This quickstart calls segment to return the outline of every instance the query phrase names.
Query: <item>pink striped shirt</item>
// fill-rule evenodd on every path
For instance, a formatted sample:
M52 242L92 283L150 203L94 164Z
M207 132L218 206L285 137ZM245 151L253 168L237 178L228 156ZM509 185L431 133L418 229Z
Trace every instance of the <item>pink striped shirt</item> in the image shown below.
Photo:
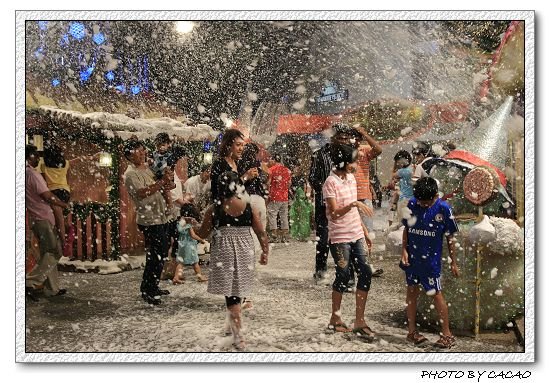
M347 213L335 220L331 219L328 207L327 206L326 213L328 221L329 237L331 243L338 243L353 242L365 236L362 228L360 215L357 208L353 208ZM336 208L338 209L348 205L353 202L357 201L357 185L355 177L351 174L346 174L346 180L343 180L332 171L323 186L323 199L334 198L336 202Z

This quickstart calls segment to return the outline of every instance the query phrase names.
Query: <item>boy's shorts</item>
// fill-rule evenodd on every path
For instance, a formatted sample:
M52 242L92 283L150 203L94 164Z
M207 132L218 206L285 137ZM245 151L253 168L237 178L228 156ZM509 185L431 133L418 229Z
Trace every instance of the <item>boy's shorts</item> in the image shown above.
M442 290L442 288L440 276L426 276L420 277L414 274L410 273L405 273L406 277L406 281L408 286L413 286L419 284L421 284L425 291L428 292L434 289L436 293Z

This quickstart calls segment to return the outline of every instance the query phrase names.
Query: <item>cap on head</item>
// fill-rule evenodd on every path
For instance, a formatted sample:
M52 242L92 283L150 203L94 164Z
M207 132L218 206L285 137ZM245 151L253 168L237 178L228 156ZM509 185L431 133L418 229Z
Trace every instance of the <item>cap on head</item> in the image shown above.
M413 155L416 155L421 154L427 156L431 151L431 147L428 143L423 141L414 142L412 151Z
M332 128L334 135L341 134L346 134L353 135L355 130L356 133L357 131L348 125L343 123L337 123L332 126Z

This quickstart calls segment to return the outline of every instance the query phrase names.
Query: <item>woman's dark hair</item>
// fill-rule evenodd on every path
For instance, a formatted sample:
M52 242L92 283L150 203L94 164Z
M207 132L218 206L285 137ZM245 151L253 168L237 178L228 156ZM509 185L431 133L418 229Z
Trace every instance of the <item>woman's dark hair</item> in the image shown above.
M227 171L219 176L218 183L218 190L219 194L222 199L230 198L236 195L238 191L238 186L242 186L241 180L238 175L238 174L232 171Z
M394 161L398 161L400 159L405 159L407 160L409 165L410 165L412 161L412 157L410 153L408 151L404 150L399 150L394 157Z
M229 129L224 132L222 140L220 144L219 153L219 157L225 157L229 155L231 146L237 138L244 139L244 135L239 130L235 129Z
M330 148L330 156L335 168L338 170L344 170L348 164L356 162L358 154L357 150L348 145L336 144L332 144Z
M413 188L413 192L414 196L417 200L430 200L434 198L438 193L438 187L437 182L434 178L428 177L424 177L419 179L416 183Z
M201 218L201 217L200 213L196 207L191 203L187 203L183 205L182 206L180 210L180 216L185 218L186 217L193 218L200 222Z
M55 144L49 144L44 146L44 163L46 167L53 168L65 168L65 160L63 152L59 146Z
M259 149L257 145L253 143L247 143L244 148L242 153L241 160L245 162L252 162L256 161L256 157L259 152Z

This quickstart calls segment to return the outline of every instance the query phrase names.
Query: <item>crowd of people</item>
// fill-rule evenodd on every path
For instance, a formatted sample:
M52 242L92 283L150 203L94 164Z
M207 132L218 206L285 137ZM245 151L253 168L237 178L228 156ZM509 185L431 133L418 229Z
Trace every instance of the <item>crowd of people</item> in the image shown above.
M292 238L303 241L310 240L313 217L316 245L314 280L320 284L329 284L328 261L329 251L334 261L335 272L332 284L332 310L327 329L332 332L352 332L370 342L377 337L365 319L366 305L372 277L381 275L383 271L374 267L371 252L373 233L373 200L381 198L373 195L369 163L382 153L382 147L362 128L336 123L330 142L313 154L308 178L299 166L287 167L280 153L271 153L268 161L259 161L259 146L248 141L238 129L225 130L219 149L219 156L212 164L202 166L199 173L182 183L174 167L184 154L165 133L158 134L154 140L155 150L149 158L144 143L136 139L127 140L122 151L129 164L122 178L136 209L136 223L144 238L146 260L140 287L141 296L148 304L159 305L170 292L159 288L165 261L171 258L176 265L172 280L174 285L184 284L184 266L191 266L199 282L205 282L209 293L223 295L227 309L226 333L233 336L233 343L238 350L245 349L241 310L252 303L256 250L260 250L259 263L267 266L270 252L269 242L288 242ZM392 182L396 185L389 218L391 227L405 226L400 266L405 272L409 341L419 345L427 339L416 330L416 302L421 286L434 298L434 304L441 316L442 334L436 345L449 348L454 344L441 285L441 255L443 239L448 243L453 274L458 275L452 236L457 230L449 205L438 198L437 184L425 170L431 157L422 145L413 148L415 167L411 154L403 149L395 155ZM61 157L45 163L56 170L37 171L39 155L35 147L26 146L26 204L32 230L39 242L40 257L36 265L26 276L26 293L30 299L37 300L41 290L46 289L52 294L61 295L67 291L60 288L57 278L57 263L63 253L61 249L69 240L62 210L70 208L70 197L66 174L70 162ZM347 292L355 292L355 320L352 328L343 322L341 316L342 295ZM208 275L202 273L197 248L199 244L208 245L210 254Z

